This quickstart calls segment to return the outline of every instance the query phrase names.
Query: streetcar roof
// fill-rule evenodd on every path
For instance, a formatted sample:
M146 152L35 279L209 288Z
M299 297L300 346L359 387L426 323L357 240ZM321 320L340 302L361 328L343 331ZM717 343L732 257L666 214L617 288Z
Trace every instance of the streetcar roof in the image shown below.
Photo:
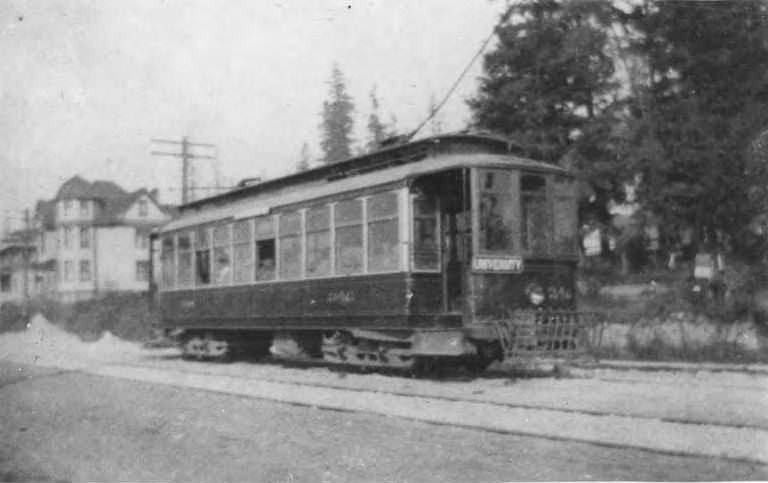
M295 184L278 190L257 192L247 197L226 201L222 200L210 206L200 205L199 210L182 212L181 216L162 227L162 231L170 231L231 218L240 219L269 214L273 209L306 201L329 197L355 191L388 185L423 175L452 169L474 167L504 167L567 175L569 171L554 165L507 154L450 154L431 157L414 163L398 165L393 167L332 180L324 180L320 182Z

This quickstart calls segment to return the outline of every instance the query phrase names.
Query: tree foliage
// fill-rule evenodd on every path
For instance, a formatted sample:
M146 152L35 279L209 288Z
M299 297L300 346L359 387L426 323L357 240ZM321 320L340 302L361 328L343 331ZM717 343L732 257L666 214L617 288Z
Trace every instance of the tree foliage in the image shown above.
M323 163L330 164L341 161L351 156L352 134L354 122L353 117L354 105L352 99L347 92L345 79L338 65L334 65L329 83L329 98L323 104L320 127L321 137L320 145L323 153Z
M369 136L366 148L370 151L377 149L383 139L387 137L386 127L380 119L379 112L379 101L376 92L376 88L375 86L370 90L371 111L369 115L367 125Z
M613 78L614 62L606 48L608 27L614 17L611 5L606 2L540 0L517 3L512 8L512 14L497 28L498 46L484 57L484 72L477 96L469 101L475 127L505 134L519 142L531 156L553 162L565 159L566 164L580 172L585 182L585 210L603 219L608 217L606 209L608 199L620 196L623 174L617 161L617 151L621 144L617 130L616 103L612 95L618 85Z
M573 0L529 0L513 4L511 16L505 18L497 29L499 45L485 56L484 72L477 95L469 101L475 127L504 133L520 142L530 155L576 169L586 188L582 214L610 218L605 208L611 200L622 201L623 183L640 178L637 194L642 209L655 215L664 230L693 227L697 240L712 242L709 249L744 248L757 219L766 220L768 173L768 69L768 8L766 0L686 2L651 0L588 2Z
M643 176L639 193L644 206L661 215L668 225L688 226L694 228L697 242L707 242L707 249L725 249L728 239L737 249L747 237L746 232L762 205L753 195L768 183L764 166L753 148L768 125L768 34L766 2L761 0L744 0L727 2L648 2L633 9L625 18L631 27L640 34L633 44L634 50L646 59L648 75L645 89L634 100L627 158L634 170Z

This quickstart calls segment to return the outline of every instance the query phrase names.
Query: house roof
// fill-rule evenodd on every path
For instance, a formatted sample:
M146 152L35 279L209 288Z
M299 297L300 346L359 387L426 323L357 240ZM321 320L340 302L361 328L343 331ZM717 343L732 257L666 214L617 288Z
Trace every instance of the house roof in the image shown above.
M77 174L65 182L59 189L55 198L48 201L42 200L37 203L36 214L40 219L45 229L53 229L55 225L55 202L62 200L93 200L99 208L94 222L99 225L109 225L120 224L122 216L140 197L146 196L156 203L160 210L169 215L174 213L165 206L157 203L156 190L150 191L144 188L131 192L125 190L114 182L105 180L96 180L91 183Z

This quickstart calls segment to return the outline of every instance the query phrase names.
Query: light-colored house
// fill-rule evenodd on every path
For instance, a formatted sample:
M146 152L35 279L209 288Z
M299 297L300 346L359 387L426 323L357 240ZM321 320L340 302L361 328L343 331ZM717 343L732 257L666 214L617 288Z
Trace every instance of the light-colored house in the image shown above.
M149 288L149 235L152 229L170 220L172 210L158 203L156 192L142 189L129 193L111 181L87 181L78 175L64 182L54 199L37 203L35 215L36 237L36 262L41 267L47 267L54 273L52 293L61 301L72 301L90 298L97 294L115 291L143 291Z

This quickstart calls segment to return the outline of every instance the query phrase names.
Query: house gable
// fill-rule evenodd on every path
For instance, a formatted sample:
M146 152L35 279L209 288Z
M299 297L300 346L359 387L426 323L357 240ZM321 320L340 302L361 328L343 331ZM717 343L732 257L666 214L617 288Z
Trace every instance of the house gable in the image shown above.
M165 222L171 218L145 190L141 190L134 194L131 201L126 206L123 212L119 215L122 222L131 224L140 223L151 223L155 224Z

